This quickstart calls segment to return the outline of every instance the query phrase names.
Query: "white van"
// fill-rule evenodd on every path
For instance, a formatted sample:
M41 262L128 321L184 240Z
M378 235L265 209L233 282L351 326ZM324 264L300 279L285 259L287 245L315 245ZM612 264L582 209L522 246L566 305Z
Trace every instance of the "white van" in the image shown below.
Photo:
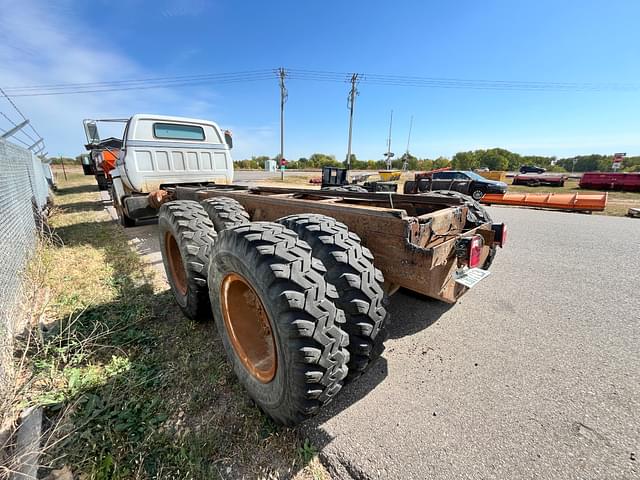
M124 130L122 147L118 156L115 169L110 172L113 180L111 194L121 222L125 226L132 226L137 219L155 216L158 211L149 205L149 198L156 192L171 186L188 185L229 184L233 182L233 163L230 152L232 141L230 133L221 131L216 123L205 120L179 117L144 114L137 114L126 120L85 120L84 125L89 145L96 144L100 141L97 129L97 122L127 122Z

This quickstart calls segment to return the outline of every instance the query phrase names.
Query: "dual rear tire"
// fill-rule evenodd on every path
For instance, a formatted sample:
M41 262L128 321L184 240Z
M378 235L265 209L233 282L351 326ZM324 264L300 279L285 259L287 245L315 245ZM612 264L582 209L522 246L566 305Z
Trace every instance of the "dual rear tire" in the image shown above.
M250 222L248 214L236 200L218 198L199 203L192 201L169 202L161 208L159 222L162 253L169 282L178 303L187 317L197 319L214 318L229 360L240 382L263 411L280 423L293 425L314 414L340 390L344 382L360 375L383 350L386 314L382 274L374 268L372 255L345 225L322 215L299 215L283 218L278 222ZM180 259L183 269L177 268Z

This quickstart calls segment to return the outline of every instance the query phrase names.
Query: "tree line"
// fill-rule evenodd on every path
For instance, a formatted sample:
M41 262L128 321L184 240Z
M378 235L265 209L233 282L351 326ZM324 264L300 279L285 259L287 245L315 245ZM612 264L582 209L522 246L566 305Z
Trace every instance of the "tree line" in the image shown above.
M491 148L456 153L451 159L442 156L434 159L416 157L410 153L406 153L392 161L392 169L402 169L405 160L409 170L429 170L446 167L462 170L472 170L484 167L495 170L517 171L521 165L534 165L542 167L552 172L612 171L613 155L594 154L563 158L558 158L554 156L541 156L523 155L500 148ZM337 160L335 156L322 153L314 153L308 157L302 157L297 160L287 161L287 169L319 169L325 166L344 167L346 162ZM235 167L242 169L264 169L266 161L273 160L279 163L279 154L274 157L264 156L254 156L249 159L235 161ZM387 168L384 160L360 160L352 153L351 160L351 168L355 170L379 170ZM640 156L632 156L624 158L622 165L622 171L631 172L640 172ZM66 164L81 164L81 154L74 158L64 157L50 157L51 163L58 164L62 161Z
M500 148L491 148L456 153L452 158L440 157L434 159L424 158L419 158L408 153L392 161L392 168L401 169L405 161L409 170L429 170L446 167L461 170L472 170L486 167L492 170L517 171L521 165L534 165L542 167L552 172L612 171L613 155L594 154L563 158L558 158L554 156L543 156L523 155ZM346 162L337 160L335 156L322 153L315 153L307 157L302 157L297 160L287 161L287 169L318 169L325 166L344 167ZM272 157L264 156L255 156L248 159L235 161L236 168L249 169L264 169L266 161L273 160L279 163L279 156ZM351 155L351 168L357 170L379 170L387 168L384 160L358 160L355 154ZM624 158L622 165L622 171L633 172L640 172L640 156L633 156Z

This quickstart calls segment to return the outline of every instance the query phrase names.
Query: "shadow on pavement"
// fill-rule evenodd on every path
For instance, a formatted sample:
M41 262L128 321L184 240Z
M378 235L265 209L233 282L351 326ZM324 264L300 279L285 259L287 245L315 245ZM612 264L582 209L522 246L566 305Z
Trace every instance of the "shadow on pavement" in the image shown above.
M388 309L390 316L390 321L388 325L389 339L395 339L414 334L429 327L434 323L446 312L454 306L408 290L401 289L398 293L391 297Z

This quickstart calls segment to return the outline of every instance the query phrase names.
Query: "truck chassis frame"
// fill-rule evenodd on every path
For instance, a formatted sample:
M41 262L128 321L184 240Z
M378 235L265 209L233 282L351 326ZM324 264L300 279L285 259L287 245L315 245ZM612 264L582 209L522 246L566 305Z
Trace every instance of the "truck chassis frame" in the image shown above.
M204 187L165 186L166 197L162 200L202 200L213 197L229 197L238 201L249 213L253 221L273 221L287 215L313 213L329 216L345 224L361 238L363 244L373 252L376 266L384 273L386 292L391 293L402 287L448 303L453 303L468 289L455 281L455 272L463 266L456 256L456 247L459 239L480 235L484 241L481 256L481 266L489 257L495 236L491 223L481 223L466 229L468 209L463 198L431 194L407 195L389 193L358 193L272 187L248 187L228 185L212 185Z

